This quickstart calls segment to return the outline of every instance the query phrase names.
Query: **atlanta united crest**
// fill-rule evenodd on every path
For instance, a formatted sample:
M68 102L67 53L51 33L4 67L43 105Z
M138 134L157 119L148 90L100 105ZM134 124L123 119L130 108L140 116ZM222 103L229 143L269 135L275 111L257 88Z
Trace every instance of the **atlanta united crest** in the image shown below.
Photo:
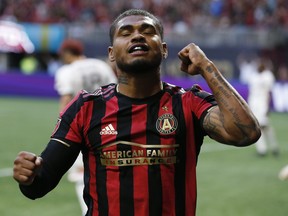
M174 115L170 114L162 114L157 120L156 125L156 129L157 129L159 133L164 134L170 134L174 132L177 128L178 126L178 122Z

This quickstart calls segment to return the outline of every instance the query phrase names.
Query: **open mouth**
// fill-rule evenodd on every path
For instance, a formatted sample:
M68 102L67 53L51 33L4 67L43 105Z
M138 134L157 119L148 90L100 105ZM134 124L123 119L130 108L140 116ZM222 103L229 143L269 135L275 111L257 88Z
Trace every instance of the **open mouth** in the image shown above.
M137 52L140 51L144 51L144 52L149 50L147 45L141 44L143 45L137 44L139 45L134 45L130 48L128 52L131 53Z

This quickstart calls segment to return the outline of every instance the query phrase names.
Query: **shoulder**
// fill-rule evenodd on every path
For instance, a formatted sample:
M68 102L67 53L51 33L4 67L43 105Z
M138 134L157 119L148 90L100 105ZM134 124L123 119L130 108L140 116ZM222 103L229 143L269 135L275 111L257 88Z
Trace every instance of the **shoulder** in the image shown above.
M93 100L97 98L100 98L104 100L107 100L114 96L116 91L116 84L112 83L98 88L94 91L92 92L88 92L84 90L83 89L80 93L82 98L83 98L84 102L87 101Z
M79 91L77 95L72 99L67 107L61 112L61 116L65 113L77 113L81 110L85 110L90 108L87 108L93 106L94 102L104 103L110 99L115 95L116 89L115 90L116 85L114 84L110 84L105 86L100 87L93 92L88 92L84 90Z
M86 58L84 59L78 60L72 64L76 67L83 68L90 68L94 70L90 70L99 73L105 74L108 73L114 73L111 66L105 61L100 59L92 58Z
M66 73L70 70L71 66L69 65L62 65L56 72L56 77L58 74L58 76Z
M191 95L203 98L207 98L205 97L210 96L213 94L206 92L208 91L204 91L200 85L196 84L192 85L192 87L188 88L184 88L179 86L164 82L163 86L165 91L167 91L171 93L172 94L176 94Z
M68 64L70 65L64 65L59 68L56 72L55 77L57 79L69 79L74 70L72 66L73 65Z
M187 91L185 89L179 86L175 85L165 82L163 82L163 90L166 92L170 93L172 95L179 94L183 94Z
M83 58L85 59L81 59L74 62L73 65L87 65L102 66L109 66L108 63L107 63L103 60L98 59L94 58Z

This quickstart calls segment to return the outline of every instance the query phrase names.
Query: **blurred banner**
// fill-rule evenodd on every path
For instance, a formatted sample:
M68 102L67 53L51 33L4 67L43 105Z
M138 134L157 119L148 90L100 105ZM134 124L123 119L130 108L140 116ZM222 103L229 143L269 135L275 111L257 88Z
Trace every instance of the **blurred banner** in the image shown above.
M42 74L31 75L29 76L21 74L13 73L6 73L4 74L0 74L0 96L17 96L49 98L56 98L58 97L57 93L54 89L54 77ZM271 110L278 112L288 112L288 82L277 82L273 89L272 93ZM185 88L190 88L193 84L198 84L206 91L211 92L205 81L203 79L183 78L177 78L169 76L164 76L162 80L172 84L181 86ZM248 94L248 90L247 86L240 83L236 80L231 80L230 83L242 96L246 101Z
M29 38L29 37L21 25L8 21L0 21L0 51L4 52L23 53L21 52L29 53L33 53L35 49L33 44Z
M43 24L25 23L21 23L27 34L31 40L35 47L35 51L38 52L42 51L53 52L57 52L63 40L65 39L66 35L66 29L63 24Z

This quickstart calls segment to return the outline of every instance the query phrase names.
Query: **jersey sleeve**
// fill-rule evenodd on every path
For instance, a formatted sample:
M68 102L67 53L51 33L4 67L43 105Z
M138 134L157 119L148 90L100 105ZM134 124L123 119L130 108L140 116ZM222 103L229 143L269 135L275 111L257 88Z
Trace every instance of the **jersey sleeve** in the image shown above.
M72 77L71 72L69 68L70 68L69 66L65 65L66 66L62 66L57 72L55 76L55 80L54 87L58 94L62 96L63 95L73 94L74 92L73 85L71 77Z
M64 141L66 142L79 143L79 144L83 143L83 123L84 125L83 118L83 111L84 107L83 96L82 90L67 106L63 112L61 112L54 130L51 136L51 139Z
M206 114L209 109L213 106L217 105L217 103L213 95L207 92L202 90L202 88L198 85L193 85L191 89L189 91L191 95L189 96L193 97L188 101L190 101L189 104L192 111L196 116L198 119L202 121Z

